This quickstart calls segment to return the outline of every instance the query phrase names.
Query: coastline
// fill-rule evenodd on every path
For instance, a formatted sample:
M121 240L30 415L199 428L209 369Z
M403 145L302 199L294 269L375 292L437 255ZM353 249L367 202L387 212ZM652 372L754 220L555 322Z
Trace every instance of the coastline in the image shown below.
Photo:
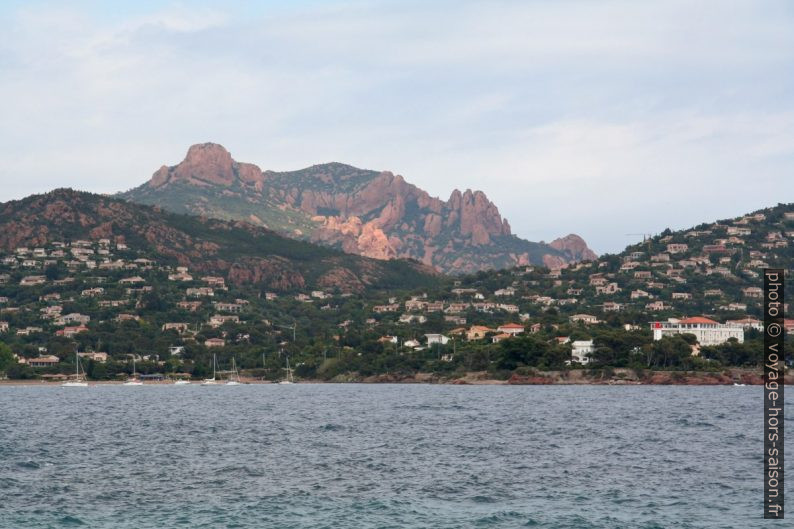
M392 373L363 377L352 374L341 376L331 380L309 379L294 382L297 384L427 384L462 385L672 385L707 386L721 385L728 386L738 385L755 386L763 386L763 371L753 369L729 369L718 372L649 371L620 368L604 370L536 371L526 375L513 374L509 379L491 379L488 372L470 372L461 377L442 376L430 373L402 374ZM61 381L35 380L0 380L0 386L35 386L56 387L61 385ZM90 386L121 386L125 381L105 380L89 381ZM277 384L274 382L241 376L242 384L257 385ZM145 381L144 386L167 386L174 385L172 381ZM789 374L784 377L785 385L794 385L794 374ZM201 385L200 381L191 381L191 385Z

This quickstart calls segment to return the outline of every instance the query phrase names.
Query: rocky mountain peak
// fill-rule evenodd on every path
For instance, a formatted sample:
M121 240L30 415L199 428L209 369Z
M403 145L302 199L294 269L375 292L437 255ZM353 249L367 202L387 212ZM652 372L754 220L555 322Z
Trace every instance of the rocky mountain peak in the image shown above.
M151 187L160 187L172 181L181 181L199 186L217 186L226 187L231 185L239 179L243 184L257 186L265 179L261 170L254 164L236 162L228 151L221 145L214 143L203 143L191 146L182 162L172 167L163 166L155 173L150 181Z
M598 258L597 254L591 250L580 236L575 234L570 234L566 236L556 239L549 244L552 248L559 250L565 254L573 261L592 261Z

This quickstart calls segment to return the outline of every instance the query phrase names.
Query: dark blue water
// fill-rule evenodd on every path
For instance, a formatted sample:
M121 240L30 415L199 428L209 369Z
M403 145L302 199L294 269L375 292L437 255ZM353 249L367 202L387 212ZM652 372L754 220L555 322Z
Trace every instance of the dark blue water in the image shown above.
M680 387L345 385L262 385L229 387L172 386L63 388L57 387L0 387L0 527L279 527L454 528L461 527L644 528L769 527L762 519L762 389L755 387Z

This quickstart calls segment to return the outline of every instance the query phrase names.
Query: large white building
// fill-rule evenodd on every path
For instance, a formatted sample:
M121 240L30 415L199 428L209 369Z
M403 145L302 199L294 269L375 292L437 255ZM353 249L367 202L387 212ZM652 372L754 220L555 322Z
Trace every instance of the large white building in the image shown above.
M654 322L650 323L654 340L660 340L665 336L680 334L692 334L696 336L698 343L702 346L718 345L726 342L731 338L735 338L742 344L744 340L744 329L742 325L729 323L722 324L704 317L693 317L680 320L672 318L664 322Z

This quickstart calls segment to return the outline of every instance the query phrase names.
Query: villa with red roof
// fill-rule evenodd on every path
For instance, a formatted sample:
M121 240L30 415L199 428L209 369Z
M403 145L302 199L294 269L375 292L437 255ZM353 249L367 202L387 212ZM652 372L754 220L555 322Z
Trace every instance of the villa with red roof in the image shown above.
M515 335L522 334L525 330L524 326L514 323L509 323L501 325L497 328L497 332L510 335Z
M698 343L702 346L718 345L726 342L731 338L737 339L741 344L744 340L744 329L743 325L732 323L721 324L711 319L700 316L679 319L672 318L664 322L655 321L650 324L654 340L660 340L664 337L679 334L692 334L696 336Z

